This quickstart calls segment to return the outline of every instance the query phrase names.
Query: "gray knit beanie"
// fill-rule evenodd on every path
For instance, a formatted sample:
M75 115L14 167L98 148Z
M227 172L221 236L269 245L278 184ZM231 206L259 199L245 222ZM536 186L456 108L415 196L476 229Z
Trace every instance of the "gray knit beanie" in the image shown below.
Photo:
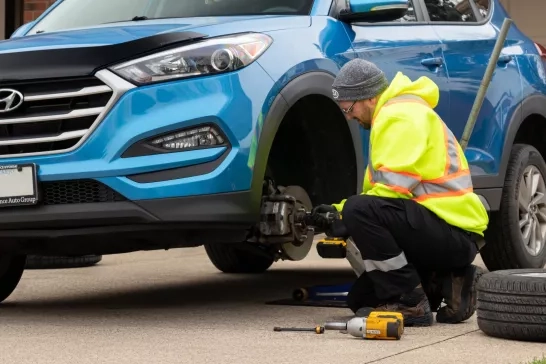
M334 82L332 88L333 98L337 101L349 101L369 99L378 95L387 89L389 85L385 75L376 65L368 61L361 59L353 59L345 64L341 69Z

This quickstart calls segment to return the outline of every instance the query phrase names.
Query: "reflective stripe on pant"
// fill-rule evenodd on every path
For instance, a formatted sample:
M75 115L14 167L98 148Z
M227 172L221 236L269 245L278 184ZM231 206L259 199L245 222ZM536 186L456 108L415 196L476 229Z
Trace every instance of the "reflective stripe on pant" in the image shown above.
M411 291L421 282L417 270L445 272L466 266L473 261L477 253L476 246L467 234L455 227L451 226L415 201L363 195L355 195L346 200L342 213L344 224L358 247L365 262L366 271L354 286L373 285L373 297L371 287L354 287L366 296L357 299L368 301L384 301L396 298L403 293Z

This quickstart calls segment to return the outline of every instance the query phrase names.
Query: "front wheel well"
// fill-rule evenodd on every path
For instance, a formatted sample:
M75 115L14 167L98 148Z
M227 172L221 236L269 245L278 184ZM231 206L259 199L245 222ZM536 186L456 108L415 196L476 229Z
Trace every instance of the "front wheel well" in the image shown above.
M268 163L269 172L278 185L298 185L306 190L314 206L324 203L336 203L356 193L357 189L358 170L356 153L350 128L338 106L330 99L322 95L310 95L302 98L291 107L283 118L275 137L269 154Z
M527 144L536 148L541 154L542 158L546 160L546 118L539 114L532 114L525 118L525 119L520 126L514 140L513 144Z

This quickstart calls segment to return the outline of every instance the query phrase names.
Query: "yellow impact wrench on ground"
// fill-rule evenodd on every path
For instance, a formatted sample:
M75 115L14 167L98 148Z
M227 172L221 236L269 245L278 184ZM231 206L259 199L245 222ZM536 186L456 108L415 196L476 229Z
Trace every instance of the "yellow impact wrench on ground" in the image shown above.
M318 334L322 334L327 330L338 330L341 332L347 333L355 337L374 340L400 340L404 330L403 319L403 315L398 312L386 312L372 311L368 317L355 317L346 322L333 322L325 323L324 326L317 326L313 328L285 328L275 327L273 331L301 331L314 332Z

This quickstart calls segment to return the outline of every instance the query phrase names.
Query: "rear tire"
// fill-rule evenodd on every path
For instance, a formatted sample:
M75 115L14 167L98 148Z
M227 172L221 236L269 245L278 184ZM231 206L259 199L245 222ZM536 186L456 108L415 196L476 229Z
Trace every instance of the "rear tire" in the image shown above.
M87 267L95 265L102 260L102 256L100 255L71 256L44 256L31 255L27 256L26 269L52 269L75 268Z
M8 298L13 292L19 283L25 268L26 256L22 255L17 256L0 256L0 302L2 302Z
M477 288L477 319L478 327L486 334L493 337L515 340L541 342L546 342L546 269L522 269L520 270L503 270L484 274L479 280Z
M268 258L267 257L249 252L240 248L237 245L217 243L219 244L205 244L205 249L210 260L217 269L225 273L264 273L274 262L274 257Z
M487 243L479 252L485 264L490 271L505 269L536 268L543 268L546 263L546 250L545 246L546 240L546 209L546 165L538 150L529 145L517 144L512 149L506 174L502 195L500 210L491 214L489 226L485 233L485 239ZM524 192L528 184L536 190L532 200L539 200L538 203L529 204L520 197L520 191ZM534 220L541 225L545 233L534 241L532 236L523 238L525 233L533 234L533 228ZM524 225L520 228L520 221L524 221L526 217L530 217L531 224Z

